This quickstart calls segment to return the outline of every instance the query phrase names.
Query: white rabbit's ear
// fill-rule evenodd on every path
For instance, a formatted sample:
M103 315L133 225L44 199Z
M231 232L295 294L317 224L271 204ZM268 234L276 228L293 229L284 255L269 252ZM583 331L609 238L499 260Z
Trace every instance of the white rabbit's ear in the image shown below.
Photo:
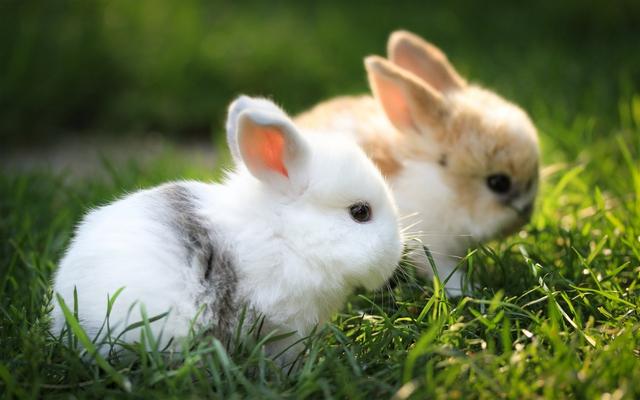
M388 57L393 63L411 72L440 92L452 90L461 89L466 86L466 82L457 72L448 60L445 54L438 48L412 33L400 30L392 33L389 38L387 47Z
M422 82L414 75L398 67L382 57L370 56L365 59L365 66L367 70L369 82L374 95L384 110L387 116L394 126L401 132L412 132L421 133L420 127L424 125L432 126L441 122L447 113L443 98L441 94Z
M228 142L236 163L243 163L252 175L265 183L273 186L282 191L298 190L306 186L307 174L307 165L310 155L310 150L307 142L297 130L287 115L273 103L264 99L255 99L243 96L231 104L227 126Z

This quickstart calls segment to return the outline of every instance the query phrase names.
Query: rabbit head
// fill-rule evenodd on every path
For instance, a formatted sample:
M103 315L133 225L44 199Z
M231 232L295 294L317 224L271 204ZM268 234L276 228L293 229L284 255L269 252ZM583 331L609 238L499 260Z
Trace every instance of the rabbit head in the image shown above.
M299 259L295 270L289 271L292 282L304 282L297 290L312 284L338 294L336 301L343 301L341 291L356 286L375 288L383 284L393 272L399 260L402 248L395 205L391 194L380 173L357 145L341 138L301 134L285 112L268 100L242 96L230 105L227 129L229 146L237 166L241 170L247 169L249 179L254 179L257 193L252 195L257 207L268 210L272 222L270 227L274 237L282 243L283 251L292 254L287 259Z
M403 207L403 201L394 187L401 210L427 214L438 208L437 204L445 204L447 230L470 235L473 242L483 241L501 234L511 233L529 220L538 187L538 169L539 149L536 129L527 115L522 109L489 90L469 84L460 76L439 49L409 32L397 31L391 35L388 46L389 60L374 56L366 57L365 64L373 94L397 132L392 145L396 160L402 160L403 167L394 180L404 180L404 185L412 190L410 206ZM433 231L443 225L427 227Z

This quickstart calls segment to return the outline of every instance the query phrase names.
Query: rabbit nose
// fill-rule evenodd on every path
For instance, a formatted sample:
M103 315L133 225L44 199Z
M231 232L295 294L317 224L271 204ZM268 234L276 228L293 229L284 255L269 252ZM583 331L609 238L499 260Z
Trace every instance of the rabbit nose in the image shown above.
M533 199L523 206L519 206L513 202L508 203L508 207L512 209L520 218L526 222L529 222L531 218L533 210L534 203Z
M523 217L522 218L526 220L527 222L530 221L532 215L533 209L533 202L530 202L522 208L519 214Z
M532 179L531 177L526 183L525 187L525 191L528 192L532 188L534 181L533 177Z
M512 207L516 201L520 198L521 192L519 189L515 188L513 189L507 193L501 196L501 202L510 207Z

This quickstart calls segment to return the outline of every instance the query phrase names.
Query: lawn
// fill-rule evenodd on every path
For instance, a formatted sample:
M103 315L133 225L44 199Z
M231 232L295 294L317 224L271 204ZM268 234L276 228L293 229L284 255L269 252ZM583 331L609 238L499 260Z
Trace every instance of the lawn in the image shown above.
M95 1L91 7L68 2L38 7L36 2L6 2L0 30L0 60L0 137L5 151L18 153L25 143L49 143L69 132L109 134L126 145L128 138L153 129L177 143L148 162L115 163L102 159L100 177L84 177L42 168L19 172L3 169L0 176L0 398L248 398L601 398L605 399L640 398L640 86L640 11L636 3L567 2L557 5L540 2L525 11L508 2L487 6L456 1L445 4L424 5L377 3L364 7L328 2L307 7L279 2L270 9L257 3L245 8L188 1L181 5ZM74 337L54 337L48 330L48 312L54 300L49 281L81 215L129 191L178 178L217 179L221 171L199 168L177 149L184 135L195 135L219 147L225 104L238 92L269 94L294 113L328 96L367 90L361 58L368 53L383 53L386 34L399 27L413 30L441 46L463 74L505 95L527 109L540 130L543 151L542 186L532 222L516 234L471 251L465 261L476 274L477 290L464 298L448 298L438 283L399 275L394 289L354 294L339 314L307 340L308 350L299 371L281 371L263 356L260 346L247 342L234 343L232 355L214 338L196 337L178 358L134 348L135 356L110 362L83 354Z

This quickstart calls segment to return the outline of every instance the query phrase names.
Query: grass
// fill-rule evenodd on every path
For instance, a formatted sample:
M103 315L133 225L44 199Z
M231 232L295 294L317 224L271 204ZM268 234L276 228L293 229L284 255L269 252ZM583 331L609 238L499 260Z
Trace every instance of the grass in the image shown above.
M298 110L325 95L365 88L359 58L368 52L382 52L385 35L399 24L450 44L452 57L465 74L486 83L527 107L542 133L544 175L533 221L517 234L474 250L465 261L477 274L478 289L465 298L448 299L440 283L403 278L390 292L355 293L337 316L308 340L308 351L300 370L286 374L273 365L254 342L238 342L232 356L212 337L197 337L180 357L169 357L134 346L132 358L110 361L84 353L73 343L87 341L77 326L70 337L54 338L48 330L48 311L54 299L49 282L79 218L90 208L110 201L125 192L179 178L215 179L219 171L203 171L170 149L149 164L104 165L108 178L80 180L45 170L20 173L0 171L0 398L6 398L398 398L573 398L640 399L640 259L640 86L637 32L631 28L633 15L609 5L597 5L539 6L526 18L514 8L504 5L494 26L473 22L482 10L453 2L450 8L436 5L435 15L449 24L421 25L421 21L433 21L427 12L417 15L411 6L392 12L378 3L358 18L355 8L347 7L344 16L329 6L317 6L316 12L336 17L333 29L319 22L296 46L305 56L294 57L288 73L293 82L276 73L266 86L255 78L266 73L262 68L235 71L223 61L216 74L231 75L225 88L209 100L222 115L222 105L241 84L255 86ZM132 112L148 126L168 129L185 121L204 121L202 108L185 111L178 103L192 93L191 83L164 81L175 69L159 60L157 74L149 74L139 63L130 65L143 80L117 96L102 98L107 120L127 120L120 112ZM358 31L347 23L352 19L362 21L365 32L340 49L346 71L315 64L329 48L343 42L329 39ZM243 35L243 42L271 32L268 27L286 17L265 13L266 23ZM55 96L55 84L45 80L46 101L60 107L67 103ZM49 124L80 111L70 106L62 112L42 116ZM145 40L149 40L163 20L149 16ZM547 20L540 15L551 15L549 31L537 31L529 25ZM129 109L125 100L119 112L112 107L124 98L149 109ZM24 115L16 112L6 126L22 127ZM275 47L288 45L289 36L274 34ZM165 107L143 101L154 97L162 91ZM257 21L261 9L251 8L244 18ZM290 18L304 11L294 7L288 10ZM385 15L374 28L370 20L377 15ZM315 52L303 43L325 45ZM213 126L222 126L220 119L209 117ZM187 1L186 12L200 3ZM124 38L115 46L125 53ZM21 85L1 85L18 92ZM205 95L195 90L195 103ZM196 72L197 85L207 88ZM24 96L19 102L37 105ZM479 47L481 43L494 43L489 49ZM240 27L227 27L232 33L241 31ZM299 26L295 17L287 23ZM523 42L530 51L522 54Z
M626 104L632 112L632 126L622 127L612 140L583 147L578 161L547 165L538 210L531 224L516 236L493 243L472 253L467 261L479 274L480 289L463 299L448 299L438 282L404 280L389 293L361 293L353 296L340 314L309 340L309 351L300 370L287 375L276 369L258 348L246 347L231 357L220 343L210 338L201 338L177 360L137 348L135 358L110 364L96 360L48 333L47 314L52 298L49 283L59 257L68 242L75 222L89 207L109 201L123 191L156 184L178 176L200 179L214 178L214 172L193 170L187 161L169 152L141 170L133 165L109 168L111 180L77 182L45 171L0 177L2 269L0 275L1 322L0 389L8 398L60 397L70 393L80 397L162 397L269 398L284 397L509 398L561 397L598 398L608 393L615 398L638 398L640 389L635 383L640 379L640 176L638 152L640 148L638 97ZM87 340L76 330L80 342Z

